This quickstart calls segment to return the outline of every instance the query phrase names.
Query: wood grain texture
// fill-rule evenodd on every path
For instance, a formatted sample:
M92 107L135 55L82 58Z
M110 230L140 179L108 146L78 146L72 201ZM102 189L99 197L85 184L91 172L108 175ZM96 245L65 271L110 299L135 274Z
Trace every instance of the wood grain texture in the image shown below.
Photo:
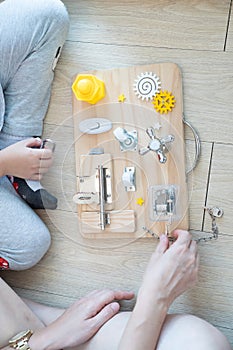
M224 210L224 214L222 218L217 221L221 233L229 235L233 237L232 224L233 191L233 145L214 144L213 157L211 166L211 170L209 187L207 201L207 206L219 206ZM209 231L211 227L210 218L208 214L206 214L205 217L206 218L205 223L204 230Z
M231 10L229 16L229 23L228 23L229 25L227 35L226 47L226 51L233 51L233 21L232 19L233 9L231 5Z
M52 245L50 250L37 266L27 271L19 272L0 272L2 276L23 296L52 305L63 307L96 288L124 288L138 290L146 263L156 244L154 239L144 239L142 233L140 238L136 240L93 241L84 239L79 232L77 218L77 209L71 198L76 191L74 139L73 129L71 84L76 73L82 71L108 69L166 62L172 62L179 65L183 78L184 110L186 117L197 129L202 141L202 152L201 159L194 173L188 177L190 205L190 223L193 235L200 237L208 234L211 224L207 214L204 218L206 232L201 232L203 217L203 206L207 194L207 204L222 206L225 212L224 217L218 220L220 235L218 241L199 245L201 257L200 280L195 288L177 300L171 308L171 312L191 312L204 318L214 324L225 333L233 346L233 304L232 251L233 243L231 219L232 215L232 181L233 87L232 65L233 59L233 24L231 19L227 44L227 52L223 52L227 25L230 0L155 1L147 0L143 2L134 0L117 2L104 0L78 1L65 1L70 13L71 23L70 32L55 73L51 103L46 119L44 135L53 138L57 144L54 165L43 181L46 187L59 198L59 209L55 211L37 211L50 229L52 236ZM193 136L185 127L186 143L186 152L193 160ZM131 309L133 304L125 302L122 309Z
M229 0L224 0L220 1L216 0L203 1L195 0L188 1L184 0L177 1L161 0L157 1L149 0L142 2L138 0L132 0L125 2L124 0L112 1L109 5L109 1L87 1L83 0L76 3L71 0L64 0L65 3L71 16L72 21L69 40L84 42L103 43L114 45L150 46L202 50L223 50L223 44L225 36L226 24L229 8Z
M208 175L211 157L212 144L202 142L201 147L201 154L200 159L194 171L190 173L187 177L188 188L189 202L189 208L190 228L193 230L202 231L203 209L204 204L205 206L206 190L208 182ZM195 153L195 146L194 141L186 140L186 169L190 169L193 164L194 157Z

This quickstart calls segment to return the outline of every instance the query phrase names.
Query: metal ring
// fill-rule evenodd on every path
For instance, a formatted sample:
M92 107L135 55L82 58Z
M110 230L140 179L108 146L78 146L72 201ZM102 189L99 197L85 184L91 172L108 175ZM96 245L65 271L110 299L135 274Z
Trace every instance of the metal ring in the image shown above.
M200 139L196 131L192 125L186 120L185 119L184 114L183 116L183 120L184 124L190 128L194 136L195 144L195 158L192 167L190 169L186 171L186 175L187 175L195 169L197 165L200 158L201 150L201 144Z
M55 142L50 139L44 139L42 143L40 148L45 148L46 145L47 147L47 148L51 149L53 153L55 150L56 145Z

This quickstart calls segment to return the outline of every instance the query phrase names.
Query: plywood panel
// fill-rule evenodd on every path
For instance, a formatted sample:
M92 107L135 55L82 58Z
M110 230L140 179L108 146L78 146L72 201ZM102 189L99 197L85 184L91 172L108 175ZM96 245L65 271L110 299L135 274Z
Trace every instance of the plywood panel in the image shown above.
M223 50L229 7L229 0L220 1L216 0L207 1L193 0L187 2L186 0L172 2L168 0L161 0L157 1L149 0L142 2L138 0L133 0L125 2L124 0L112 1L99 1L95 0L89 1L79 1L77 6L75 2L71 0L64 0L65 3L71 16L71 26L69 40L84 42L101 43L106 43L112 45L126 45L164 47L203 50Z
M142 227L145 226L159 235L166 230L165 226L169 224L169 232L178 227L185 229L189 228L188 212L187 189L185 170L185 161L184 154L185 150L184 139L182 83L181 73L177 65L170 63L158 64L109 70L93 71L88 73L93 74L104 82L106 91L105 97L95 105L91 105L85 102L73 98L73 108L75 143L76 156L78 191L83 191L83 183L90 180L82 178L83 168L89 158L91 162L102 165L110 170L112 182L114 210L118 211L118 218L121 214L124 221L124 211L130 210L134 212L135 222L135 229L132 233L132 227L125 229L125 235L129 234L138 237L141 233ZM175 105L168 113L162 115L156 111L151 100L141 99L136 96L134 89L134 84L138 77L143 80L141 89L145 89L154 80L150 77L143 78L145 73L151 71L151 75L156 74L161 83L161 91L165 90L174 95ZM173 216L159 214L152 220L152 213L156 200L150 199L150 186L174 185L175 210ZM91 219L88 226L86 215L85 218L85 225L83 225L83 214L87 211L100 212L99 205L84 206L79 204L78 211L81 224L81 232L85 235L92 234L92 238L112 237L118 233L117 225L111 226L111 218L113 214L106 203L106 210L110 216L110 224L105 231L95 229L101 225L98 213L94 217L99 221L94 225ZM139 154L139 150L149 144L150 139L146 133L146 128L153 127L159 123L161 127L160 131L155 129L155 133L158 138L165 138L170 134L174 139L166 155L167 161L162 164L156 153L151 151L143 156ZM112 122L112 131L90 136L80 131L79 122L103 116ZM124 128L129 132L135 130L137 134L137 140L136 149L122 151L118 142L112 133L119 127ZM135 167L136 191L126 192L122 183L123 170L127 166ZM107 154L93 156L87 156L92 147L102 147ZM88 176L95 175L97 166L93 165L92 170L89 164L86 169L91 171ZM122 103L117 101L120 94L125 94L126 101ZM112 157L111 166L100 158L107 157ZM137 198L143 198L144 202L143 207L137 204ZM122 237L122 225L119 224L119 237ZM82 159L87 161L82 163Z

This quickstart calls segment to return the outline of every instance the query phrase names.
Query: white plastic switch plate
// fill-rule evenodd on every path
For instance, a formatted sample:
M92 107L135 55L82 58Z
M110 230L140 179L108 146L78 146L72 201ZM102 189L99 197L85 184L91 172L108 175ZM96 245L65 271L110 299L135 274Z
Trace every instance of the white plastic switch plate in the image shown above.
M80 122L79 127L80 131L84 133L91 134L98 134L109 131L112 127L112 124L110 120L103 118L89 118L91 119L86 119Z

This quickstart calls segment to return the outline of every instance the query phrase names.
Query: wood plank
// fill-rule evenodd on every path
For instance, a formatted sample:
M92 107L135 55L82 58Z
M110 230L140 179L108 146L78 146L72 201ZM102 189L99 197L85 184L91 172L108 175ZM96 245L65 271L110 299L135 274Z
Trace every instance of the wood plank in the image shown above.
M118 237L122 236L123 240L126 235L133 235L136 230L136 223L135 212L132 210L128 210L114 211L114 210L109 212L109 216L111 221L110 225L105 228L104 232L101 230L99 222L100 222L100 216L99 212L93 212L83 211L79 219L80 223L80 231L85 237L94 239L103 238Z
M230 15L229 26L227 36L226 50L229 51L233 51L233 16L232 18L233 14L233 9L231 6L231 11Z
M112 46L110 51L109 45L88 44L67 42L64 48L56 73L56 78L54 83L51 104L46 119L47 123L60 125L64 123L68 125L72 126L71 89L72 80L77 72L86 71L94 69L105 69L119 67L126 67L139 64L143 65L148 64L166 62L173 62L179 65L182 73L183 79L184 112L186 117L193 125L197 129L202 141L232 143L233 124L228 122L231 120L233 112L233 102L232 98L233 84L233 77L231 73L232 67L233 53L229 52L212 52L200 51L202 52L163 49L150 47L143 48L128 46ZM188 133L186 137L191 137Z
M188 186L189 202L189 208L190 228L193 230L202 231L203 209L204 204L205 206L206 189L208 181L208 174L211 155L212 144L203 142L201 145L201 154L200 159L196 168L187 177ZM187 170L192 167L195 154L195 145L193 141L186 140L186 168Z
M214 144L214 148L209 187L207 202L207 206L219 206L224 210L224 214L222 218L217 220L220 232L229 235L233 236L232 227L232 218L233 196L233 145ZM210 218L208 214L206 214L205 219L205 224L204 231L210 230L211 226Z
M69 40L82 42L103 43L114 45L124 45L165 47L198 50L223 50L229 7L229 0L211 0L207 1L193 0L189 1L183 0L174 2L161 0L155 2L152 0L145 0L143 3L138 0L132 0L128 1L120 0L113 2L109 6L109 0L101 1L93 0L88 2L84 0L78 2L78 6L73 0L64 0L70 14L71 20L71 24Z

